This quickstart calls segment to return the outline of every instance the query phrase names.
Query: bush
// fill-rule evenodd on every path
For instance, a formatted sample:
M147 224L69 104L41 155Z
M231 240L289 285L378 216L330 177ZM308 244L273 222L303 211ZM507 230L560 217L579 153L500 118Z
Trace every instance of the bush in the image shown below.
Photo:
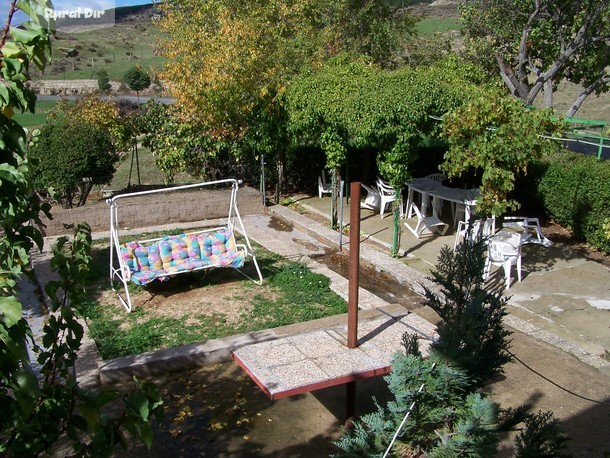
M98 87L101 92L106 92L110 90L111 88L110 82L108 74L106 70L99 70L97 73L97 77Z
M108 131L93 125L73 120L60 119L43 127L37 141L31 148L30 156L33 160L32 173L31 177L37 189L53 190L66 207L71 207L75 195L80 192L81 197L77 205L82 205L86 200L88 193L94 184L106 184L112 179L118 157Z
M354 424L354 430L346 430L340 439L335 443L343 452L337 456L362 457L381 456L409 409L410 416L401 429L393 448L393 456L415 457L420 456L470 457L493 456L497 453L498 436L494 428L496 417L496 410L492 402L481 393L469 392L467 388L471 383L464 372L448 366L434 353L428 359L396 353L392 360L392 371L385 379L394 398L385 408L377 403L377 411L364 416Z
M604 231L604 223L610 216L610 161L599 161L595 157L564 151L546 158L542 163L536 166L538 181L538 195L548 215L561 224L572 230L576 236L600 250L610 253L610 239Z
M510 332L504 328L502 321L506 313L507 298L502 297L502 292L483 290L484 251L484 241L480 240L474 244L467 242L460 244L456 252L445 246L441 249L436 269L432 271L432 281L441 287L441 296L425 287L427 303L442 319L437 328L439 339L431 346L453 364L466 371L476 383L482 384L494 376L503 372L502 366L511 359L507 351L510 346Z

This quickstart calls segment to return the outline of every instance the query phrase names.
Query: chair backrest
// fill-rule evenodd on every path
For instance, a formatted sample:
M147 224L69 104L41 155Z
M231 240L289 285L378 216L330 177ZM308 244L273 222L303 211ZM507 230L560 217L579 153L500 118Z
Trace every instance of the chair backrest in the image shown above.
M385 181L378 177L376 183L380 193L386 195L394 195L395 191L389 183Z
M481 236L481 232L482 220L476 220L472 222L472 227L467 227L466 231L466 236L469 240L474 242L478 240Z
M514 241L512 236L510 241L491 240L489 244L489 255L492 262L497 263L502 263L508 258L512 257L516 258L521 255L520 235L515 233L516 237Z
M443 173L432 173L434 174L430 174L425 177L426 178L430 179L439 183L442 183L445 179L446 178Z
M325 171L326 170L322 169L321 174L321 182L324 188L328 187L327 186L327 183Z
M493 217L488 217L485 221L482 228L482 237L487 238L491 237L495 232L495 216Z
M416 215L418 219L418 220L422 220L423 218L421 211L415 203L413 203L412 202L411 207L413 211Z

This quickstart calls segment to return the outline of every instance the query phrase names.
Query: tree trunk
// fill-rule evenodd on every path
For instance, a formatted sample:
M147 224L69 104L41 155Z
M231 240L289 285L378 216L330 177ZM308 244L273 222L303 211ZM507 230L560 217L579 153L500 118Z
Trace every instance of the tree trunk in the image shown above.
M87 199L93 187L93 181L90 181L85 183L80 194L80 197L76 207L79 207L85 205Z
M551 80L547 80L544 84L544 106L547 108L552 108L553 106L553 83Z
M610 77L601 76L589 86L583 89L567 111L565 116L568 118L572 118L580 108L588 96L596 90L600 86L604 84L608 84L610 81Z

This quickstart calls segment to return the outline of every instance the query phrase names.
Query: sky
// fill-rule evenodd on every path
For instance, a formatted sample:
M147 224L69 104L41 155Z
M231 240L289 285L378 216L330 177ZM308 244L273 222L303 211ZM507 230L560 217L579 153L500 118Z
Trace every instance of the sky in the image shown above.
M114 8L114 7L139 5L152 3L152 0L71 0L53 0L52 2L56 11L59 10L76 10L79 8L88 8L92 10L104 10ZM9 6L11 2L7 0L0 0L0 23L4 24L8 15ZM24 20L21 16L17 21L13 20L13 26L20 23Z

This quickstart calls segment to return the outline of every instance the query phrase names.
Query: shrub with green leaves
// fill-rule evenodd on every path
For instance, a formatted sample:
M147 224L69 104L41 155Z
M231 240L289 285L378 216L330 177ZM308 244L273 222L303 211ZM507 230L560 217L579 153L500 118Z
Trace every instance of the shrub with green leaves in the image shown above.
M76 194L80 192L80 199L78 205L84 204L88 193L94 184L104 184L110 182L115 171L115 165L119 158L114 146L109 132L96 126L75 120L63 119L57 119L43 127L37 140L31 148L30 155L33 164L31 178L36 188L53 192L62 202L67 207L71 207Z
M587 156L566 151L562 151L546 158L537 166L538 178L537 189L539 198L543 203L545 211L556 221L572 230L577 237L589 243L598 249L610 254L610 239L604 229L604 224L610 217L610 161L601 161L592 156Z
M108 92L111 88L110 80L108 74L106 70L99 70L97 73L97 77L98 87L99 91L104 92L102 93Z

